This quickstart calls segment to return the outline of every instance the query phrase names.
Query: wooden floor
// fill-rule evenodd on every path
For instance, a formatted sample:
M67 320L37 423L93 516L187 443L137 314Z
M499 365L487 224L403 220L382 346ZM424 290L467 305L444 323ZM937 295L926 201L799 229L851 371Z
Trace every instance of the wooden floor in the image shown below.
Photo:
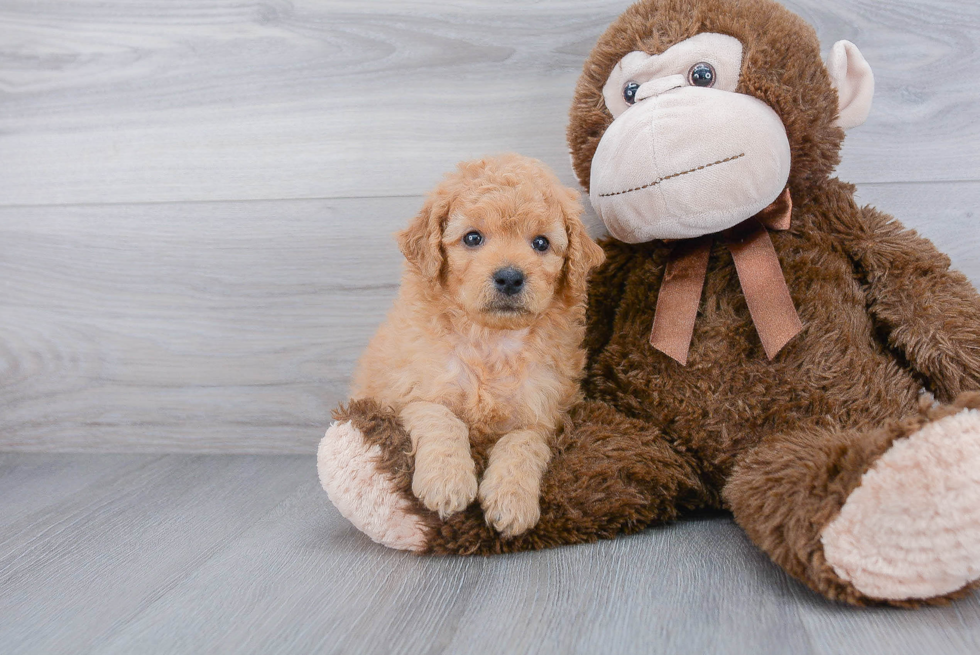
M937 654L980 653L980 599L976 595L952 606L914 611L848 608L829 603L787 577L750 544L740 530L724 517L694 519L617 541L495 558L423 558L379 547L357 532L323 499L312 460L305 456L0 454L0 653L81 653L445 653L650 653Z
M345 397L352 366L393 297L401 260L390 235L418 211L425 191L459 160L510 149L541 158L574 186L563 133L574 84L590 47L630 0L265 0L249 4L235 0L0 0L0 452L0 644L0 653L420 653L979 653L980 595L947 607L917 611L857 610L825 602L780 573L725 516L696 519L613 542L491 559L428 559L386 550L364 539L332 508L315 479L314 452L334 406ZM870 121L847 136L839 176L857 184L859 200L877 205L935 241L976 284L980 281L980 4L972 0L795 0L785 3L816 26L826 51L839 38L856 42L875 70L877 89Z

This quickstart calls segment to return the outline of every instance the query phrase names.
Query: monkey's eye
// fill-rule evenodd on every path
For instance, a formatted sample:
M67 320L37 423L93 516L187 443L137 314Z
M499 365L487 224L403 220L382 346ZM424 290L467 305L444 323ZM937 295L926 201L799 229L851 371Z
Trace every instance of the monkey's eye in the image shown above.
M546 237L539 235L534 238L531 243L532 248L537 251L542 253L547 251L550 245L549 241Z
M701 62L694 65L690 70L688 76L689 83L694 86L708 88L714 85L716 80L715 69L709 64L705 62Z
M623 97L628 105L632 105L636 102L635 97L640 85L634 81L630 81L623 87Z
M483 243L484 239L483 235L477 231L471 231L464 235L462 240L464 245L468 247L474 248L479 246Z

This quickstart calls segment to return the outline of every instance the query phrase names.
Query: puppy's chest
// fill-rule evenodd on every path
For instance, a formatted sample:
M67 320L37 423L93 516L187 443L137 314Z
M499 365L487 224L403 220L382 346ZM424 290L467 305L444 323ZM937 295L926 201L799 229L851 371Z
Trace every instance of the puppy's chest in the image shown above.
M457 410L461 417L471 425L479 424L489 430L502 433L525 426L535 419L535 407L545 409L559 381L555 372L528 354L525 331L518 331L490 339L460 339L451 350L447 359L447 371L451 388L455 390Z

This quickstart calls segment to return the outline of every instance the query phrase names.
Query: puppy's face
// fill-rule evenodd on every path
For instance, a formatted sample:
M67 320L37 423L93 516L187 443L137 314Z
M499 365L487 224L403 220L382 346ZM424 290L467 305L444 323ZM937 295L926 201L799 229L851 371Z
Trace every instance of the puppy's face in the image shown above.
M604 260L603 252L588 236L579 218L582 208L576 191L562 187L553 174L539 161L515 155L507 155L462 164L429 197L421 213L399 237L401 249L416 272L441 288L451 301L477 323L494 329L518 329L529 326L556 301L569 305L584 301L587 272Z
M457 199L443 233L442 245L446 260L444 282L447 291L475 322L494 328L517 329L527 326L553 302L568 249L568 239L563 218L557 204L515 188L502 188L474 197L469 193Z
M565 188L542 162L518 155L503 155L460 164L429 196L420 214L398 237L402 251L414 271L437 287L475 322L490 328L515 330L528 326L557 300L567 307L585 301L587 272L604 261L603 250L590 239L581 221L582 207L577 191Z

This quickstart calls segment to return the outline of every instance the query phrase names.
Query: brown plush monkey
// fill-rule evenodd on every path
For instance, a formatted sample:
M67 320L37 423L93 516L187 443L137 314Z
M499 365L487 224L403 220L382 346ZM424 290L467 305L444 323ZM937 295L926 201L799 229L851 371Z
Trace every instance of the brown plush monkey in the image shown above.
M604 243L608 261L592 278L586 344L590 352L585 397L557 439L542 490L540 523L514 539L503 539L486 524L477 504L441 522L412 497L408 437L390 412L367 400L341 410L319 449L321 479L336 506L367 535L389 546L436 553L497 553L594 540L639 530L698 508L727 508L755 543L786 571L829 598L855 603L919 604L961 595L980 580L980 295L934 246L890 217L854 203L853 187L831 177L846 128L862 123L869 109L873 84L870 69L853 44L840 42L824 66L813 28L771 0L643 0L629 9L599 38L577 87L568 132L575 171L613 237Z

